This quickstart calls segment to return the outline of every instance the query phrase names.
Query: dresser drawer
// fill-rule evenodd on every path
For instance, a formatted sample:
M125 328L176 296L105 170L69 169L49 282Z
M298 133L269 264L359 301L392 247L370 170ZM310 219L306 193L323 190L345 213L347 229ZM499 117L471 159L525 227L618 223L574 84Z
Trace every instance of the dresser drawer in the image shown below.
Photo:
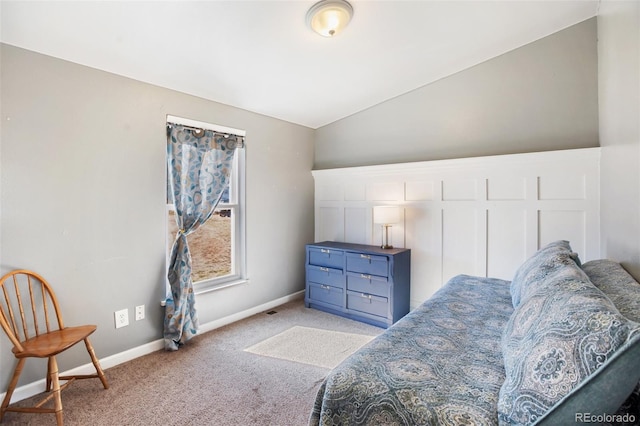
M386 256L381 256L356 253L347 253L346 263L347 271L380 276L387 277L389 272L388 259Z
M349 291L347 291L347 309L358 311L377 316L387 317L389 309L388 299L385 297L381 297L365 293Z
M307 280L311 282L344 288L344 275L343 271L339 269L335 269L311 265L307 265Z
M313 247L309 247L309 264L312 265L321 266L325 267L332 268L342 269L344 264L344 251L326 248Z
M385 277L349 272L347 275L347 289L357 292L376 295L388 298L390 285L388 279Z
M338 306L343 306L344 302L343 298L344 292L343 288L338 288L326 285L311 283L309 285L309 296L310 302L318 302L325 303Z

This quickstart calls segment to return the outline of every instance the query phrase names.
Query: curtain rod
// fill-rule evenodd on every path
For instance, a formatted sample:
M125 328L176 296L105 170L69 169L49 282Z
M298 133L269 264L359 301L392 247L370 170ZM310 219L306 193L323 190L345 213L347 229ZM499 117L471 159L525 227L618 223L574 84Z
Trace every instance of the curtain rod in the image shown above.
M167 124L173 124L180 125L194 129L200 129L211 130L218 133L234 135L234 136L245 137L246 135L246 131L228 127L189 119L170 115L167 115Z

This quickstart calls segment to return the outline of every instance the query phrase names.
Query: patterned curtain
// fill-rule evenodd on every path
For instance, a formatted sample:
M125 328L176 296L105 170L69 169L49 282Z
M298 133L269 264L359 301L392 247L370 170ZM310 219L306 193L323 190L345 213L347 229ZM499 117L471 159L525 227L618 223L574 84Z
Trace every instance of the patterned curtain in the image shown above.
M229 178L236 149L244 147L243 137L222 134L209 130L196 129L171 123L167 125L168 175L168 200L175 205L175 218L179 229L172 247L168 270L168 278L171 294L166 301L164 325L165 350L176 350L197 333L198 325L191 273L191 258L186 236L195 231L210 218L224 191L229 186Z

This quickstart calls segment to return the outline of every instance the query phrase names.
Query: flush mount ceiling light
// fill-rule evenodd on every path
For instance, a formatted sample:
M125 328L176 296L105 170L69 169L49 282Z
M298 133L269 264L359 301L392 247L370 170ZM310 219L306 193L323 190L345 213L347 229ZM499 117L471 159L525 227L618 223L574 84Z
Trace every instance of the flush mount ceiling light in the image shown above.
M306 18L307 25L313 30L324 37L331 37L337 34L347 26L353 14L353 7L345 0L322 0L311 7L307 13Z

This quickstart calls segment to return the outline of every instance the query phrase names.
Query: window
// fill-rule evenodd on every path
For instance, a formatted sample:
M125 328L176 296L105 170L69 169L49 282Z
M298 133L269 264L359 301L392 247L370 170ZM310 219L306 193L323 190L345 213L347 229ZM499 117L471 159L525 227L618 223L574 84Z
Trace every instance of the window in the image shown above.
M244 202L244 149L237 149L235 156L229 186L225 191L213 215L194 232L187 236L192 262L192 279L196 293L204 292L229 285L246 279L245 272L245 242L244 232L245 226L243 206ZM167 259L168 259L178 230L175 219L175 209L173 204L167 204Z

